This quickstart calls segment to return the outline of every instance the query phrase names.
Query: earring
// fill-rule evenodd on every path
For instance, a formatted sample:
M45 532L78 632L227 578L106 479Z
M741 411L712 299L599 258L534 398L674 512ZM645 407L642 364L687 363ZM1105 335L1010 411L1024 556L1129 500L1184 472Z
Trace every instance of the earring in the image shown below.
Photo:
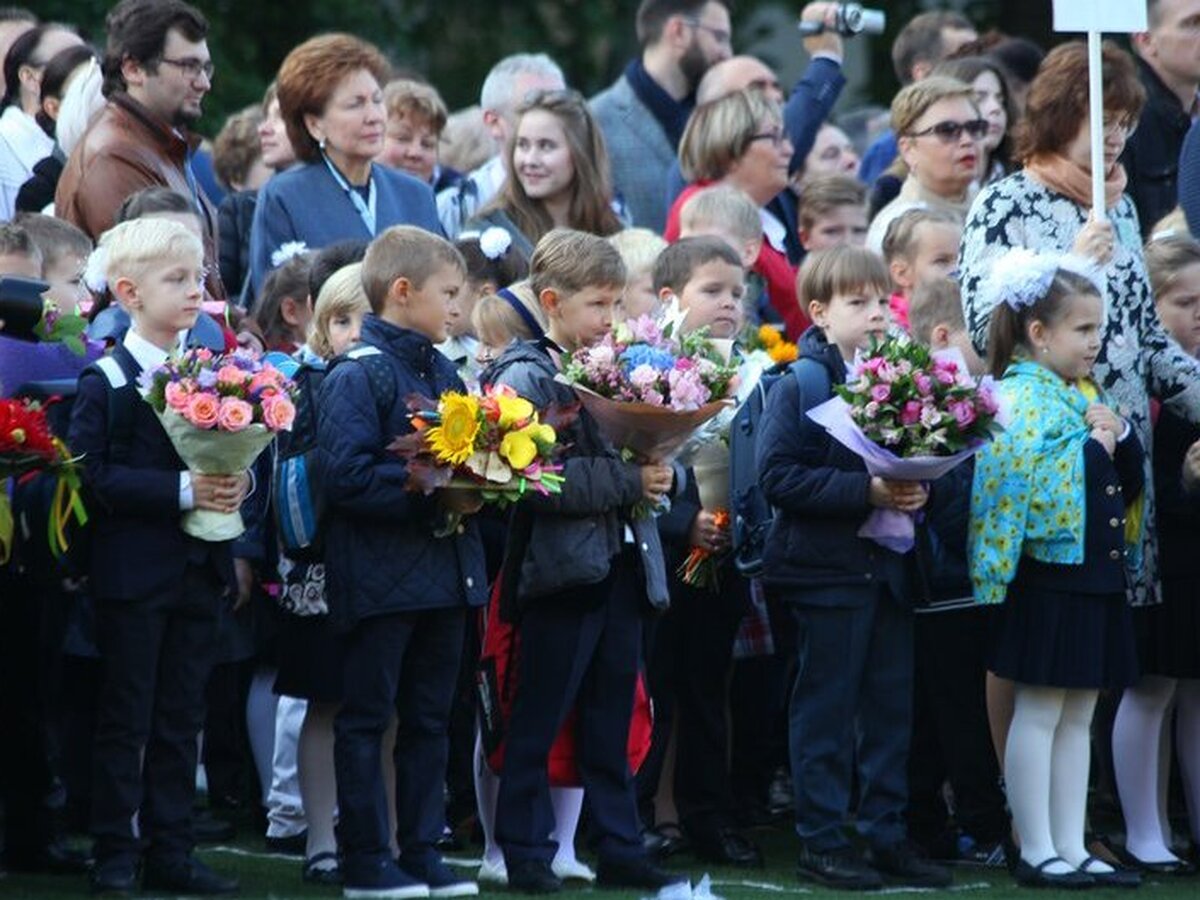
M1043 346L1040 351L1044 354L1048 353L1048 347Z
M318 141L319 147L323 152L326 147L326 140L323 135Z

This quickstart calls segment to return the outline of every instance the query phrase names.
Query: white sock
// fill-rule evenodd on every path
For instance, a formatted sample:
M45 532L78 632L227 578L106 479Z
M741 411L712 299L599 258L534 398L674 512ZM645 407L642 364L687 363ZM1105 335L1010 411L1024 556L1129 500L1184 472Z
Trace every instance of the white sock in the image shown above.
M1088 780L1090 765L1090 727L1098 693L1094 690L1067 690L1065 694L1061 715L1054 737L1051 765L1050 820L1056 854L1076 868L1080 867L1089 855L1084 843ZM1089 865L1089 872L1111 872L1110 867L1100 861Z
M582 788L559 787L550 790L555 820L555 826L551 837L559 844L553 861L560 864L573 864L577 862L574 843L576 830L582 810L584 792Z
M1035 867L1058 855L1052 835L1050 808L1052 758L1056 731L1062 711L1066 691L1059 689L1017 684L1015 691L1014 712L1006 743L1004 768L1006 789L1014 824L1020 839L1021 859ZM1042 870L1048 874L1063 874L1072 870L1071 865L1055 863Z
M1194 841L1200 843L1200 680L1190 679L1180 679L1177 688L1177 710L1176 731L1177 747L1183 784L1186 796L1191 832Z
M1176 682L1172 679L1147 675L1123 694L1114 723L1113 732L1114 771L1126 827L1126 850L1142 862L1172 862L1178 860L1169 849L1168 828L1163 812L1161 799L1164 777L1169 768L1169 743L1164 740L1164 727L1174 694Z
M499 786L499 779L488 765L483 751L481 738L477 730L474 752L474 780L480 824L484 837L484 860L493 865L502 865L504 860L502 851L495 839L495 823Z

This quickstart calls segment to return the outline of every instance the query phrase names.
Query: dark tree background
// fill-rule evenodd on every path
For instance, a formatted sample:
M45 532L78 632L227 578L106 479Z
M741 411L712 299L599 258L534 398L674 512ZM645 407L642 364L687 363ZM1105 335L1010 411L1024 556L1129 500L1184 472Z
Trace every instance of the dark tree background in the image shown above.
M372 40L388 54L397 67L418 72L435 84L452 109L477 102L479 86L494 61L512 52L542 50L553 56L563 67L572 85L590 94L609 83L636 49L633 24L637 0L294 0L198 0L211 25L209 44L218 71L200 130L213 133L228 113L258 100L288 50L307 37L323 31L346 30ZM877 0L889 15L888 34L871 44L873 78L861 87L867 97L885 104L896 88L888 54L892 36L911 15L929 8L959 8L982 28L994 26L1048 43L1051 0ZM735 47L740 51L757 50L789 80L800 69L800 42L792 28L804 3L775 0L742 0L735 4ZM43 19L74 23L88 39L103 47L103 18L113 3L102 0L38 0L32 6Z

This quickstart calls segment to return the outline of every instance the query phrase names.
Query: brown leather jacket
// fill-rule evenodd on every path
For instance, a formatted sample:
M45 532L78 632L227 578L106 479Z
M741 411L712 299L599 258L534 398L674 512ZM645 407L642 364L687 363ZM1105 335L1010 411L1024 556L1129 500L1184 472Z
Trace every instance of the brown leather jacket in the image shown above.
M182 136L124 92L114 94L92 123L70 155L58 184L55 197L55 213L79 227L95 240L113 225L117 211L126 198L142 189L153 186L163 186L189 197L193 194L185 170L188 153L199 145L200 139L193 135ZM202 211L201 219L204 236L207 299L225 300L226 295L218 270L216 211L197 182L195 189Z

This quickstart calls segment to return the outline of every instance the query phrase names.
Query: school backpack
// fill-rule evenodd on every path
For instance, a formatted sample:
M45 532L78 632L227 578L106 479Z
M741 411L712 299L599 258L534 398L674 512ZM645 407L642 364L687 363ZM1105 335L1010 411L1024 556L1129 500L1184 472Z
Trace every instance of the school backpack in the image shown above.
M277 435L272 490L272 506L280 544L286 556L297 562L316 562L322 558L321 528L326 517L325 494L317 440L320 388L329 369L301 363L283 354L268 354L265 359L294 381L297 387L296 413L291 432L281 432ZM364 367L376 407L383 418L396 402L395 377L390 364L381 350L369 344L359 344L347 351L329 367L351 359Z
M767 500L759 484L755 447L768 394L781 379L794 376L800 383L800 406L795 427L799 428L806 411L803 405L806 397L829 398L831 387L828 371L821 363L809 358L801 358L787 365L778 365L762 373L752 392L738 408L729 429L733 560L738 571L747 578L760 576L766 538L776 512Z

